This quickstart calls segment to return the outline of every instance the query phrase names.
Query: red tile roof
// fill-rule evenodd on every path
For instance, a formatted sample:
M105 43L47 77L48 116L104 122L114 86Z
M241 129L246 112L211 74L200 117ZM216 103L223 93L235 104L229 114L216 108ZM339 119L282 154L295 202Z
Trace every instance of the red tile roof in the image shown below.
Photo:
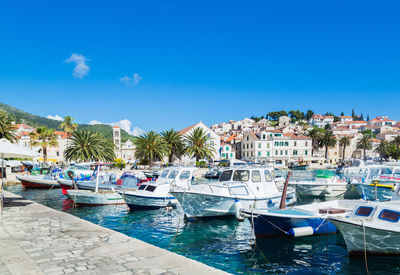
M288 132L288 133L283 134L283 136L292 138L293 139L311 139L311 138L300 134L296 134L292 132Z
M199 124L200 122L197 123L192 125L179 131L178 131L181 135L185 135L187 132Z

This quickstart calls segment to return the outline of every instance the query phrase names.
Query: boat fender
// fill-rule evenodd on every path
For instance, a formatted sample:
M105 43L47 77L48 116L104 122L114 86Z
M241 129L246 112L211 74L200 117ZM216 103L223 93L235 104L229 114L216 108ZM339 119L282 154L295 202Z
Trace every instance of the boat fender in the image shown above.
M309 236L314 235L314 229L312 227L308 226L306 227L301 227L293 228L288 231L289 235L295 237Z
M239 200L235 200L234 206L235 210L235 215L236 219L241 221L244 220L244 217L241 211L243 208L243 207L240 201Z
M271 198L267 203L267 206L270 207L276 206L275 205L275 204L272 200Z

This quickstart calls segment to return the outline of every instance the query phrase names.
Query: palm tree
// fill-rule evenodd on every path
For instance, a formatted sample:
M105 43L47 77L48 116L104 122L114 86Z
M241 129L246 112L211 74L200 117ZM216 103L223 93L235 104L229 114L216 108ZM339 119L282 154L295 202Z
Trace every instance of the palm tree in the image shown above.
M342 146L342 161L344 161L345 157L345 153L346 147L350 145L351 138L348 136L344 136L339 139L339 145Z
M389 155L389 150L388 146L389 144L386 140L382 140L375 150L374 151L380 155L381 161L383 160L381 159L387 159Z
M392 142L396 147L396 161L400 160L399 159L399 155L400 139L400 135L397 135L397 136L393 138Z
M105 138L98 133L87 131L79 131L72 133L71 141L71 145L64 151L64 156L67 161L82 161L86 162L93 161L113 161L116 157L114 149L114 145L112 141Z
M368 150L372 149L372 145L369 139L370 139L370 136L368 134L364 134L363 137L360 138L357 144L357 149L359 149L363 150L364 154L364 159L366 159L366 150Z
M135 157L142 161L150 162L151 165L155 160L162 160L164 156L167 151L167 147L160 135L152 131L149 132L144 134L140 136L135 139L134 143L136 147L135 152Z
M312 149L311 156L313 156L314 150L315 148L319 147L319 142L322 136L321 131L316 128L314 128L308 132L307 135L309 137L312 139Z
M186 153L191 157L195 157L197 162L201 159L203 158L212 159L213 155L214 152L215 154L215 148L211 145L209 141L211 140L210 136L206 133L206 131L201 128L197 127L190 134L185 136L186 149Z
M321 138L319 141L319 146L321 147L325 147L325 158L328 163L328 150L330 147L334 147L336 145L337 141L336 137L334 136L332 131L328 131L328 129L321 137Z
M171 129L172 130L168 130L161 132L161 136L166 146L168 157L168 162L172 164L173 158L175 156L179 159L182 155L184 151L184 146L182 136L180 133Z
M11 142L17 142L18 139L13 126L9 117L5 112L1 111L0 112L0 139L4 139L3 138L8 140Z
M69 144L68 143L70 135L78 129L78 124L72 122L75 120L70 116L66 116L65 115L64 120L60 125L60 129L62 129L67 135L67 148Z
M43 158L43 162L46 163L47 161L47 148L50 147L54 147L58 145L58 142L55 134L53 129L49 129L45 126L41 127L37 127L36 132L31 132L30 135L30 143L32 146L36 146L41 147Z

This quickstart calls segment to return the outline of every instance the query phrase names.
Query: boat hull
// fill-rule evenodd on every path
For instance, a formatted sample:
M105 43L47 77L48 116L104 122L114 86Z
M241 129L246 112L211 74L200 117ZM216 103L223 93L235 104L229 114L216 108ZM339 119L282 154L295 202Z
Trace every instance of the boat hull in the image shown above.
M347 191L347 187L346 184L332 184L328 185L306 184L295 184L297 185L292 185L296 187L296 192L299 196L306 197L310 197L331 198L336 198L344 196L345 192Z
M37 176L37 178L33 176L20 176L16 178L21 182L21 183L23 187L30 188L40 188L44 189L53 188L59 188L61 187L57 182L56 180L49 180L42 178L44 177Z
M90 191L82 190L68 190L68 194L75 204L83 206L91 206L110 205L114 205L125 204L125 202L121 196L118 193L114 192L101 193L101 192L98 193Z
M389 200L392 198L394 191L393 191L391 186L375 186L368 184L354 184L355 189L358 194L366 200L376 200L376 199L380 201Z
M255 234L257 238L262 238L274 236L281 236L285 235L290 236L290 231L297 228L312 228L313 232L312 235L329 234L338 232L337 231L336 227L325 219L318 217L297 218L291 217L283 217L264 215L259 215L251 216L250 214L249 220L252 224L254 221L254 226Z
M162 208L168 206L176 206L178 202L175 198L170 196L166 197L157 197L143 196L135 194L132 194L122 193L122 196L129 208L133 210L146 209L155 209Z
M392 231L385 229L386 230L365 226L365 227L361 224L349 222L337 219L331 219L330 221L335 225L342 234L344 238L349 255L352 256L362 255L365 253L373 255L400 254L400 248L399 244L400 236L400 232ZM364 230L365 228L365 245L364 242Z
M188 219L195 218L211 217L230 216L235 216L236 210L236 202L240 202L240 208L245 209L260 208L273 207L279 204L281 196L270 197L266 198L259 198L256 200L252 198L241 198L229 197L207 194L201 193L179 192L171 192L174 197L178 200L184 211L186 216ZM295 202L296 198L293 191L292 194L288 194L287 204L291 204Z

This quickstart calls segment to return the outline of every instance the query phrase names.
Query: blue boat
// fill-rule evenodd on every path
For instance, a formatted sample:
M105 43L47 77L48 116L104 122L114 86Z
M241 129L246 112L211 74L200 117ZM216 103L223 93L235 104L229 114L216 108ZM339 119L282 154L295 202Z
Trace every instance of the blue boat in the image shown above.
M361 202L358 200L333 200L335 201L315 202L310 204L297 206L285 209L263 209L245 210L243 212L249 220L252 225L257 238L276 236L290 236L295 237L315 235L335 233L337 232L336 227L326 219L331 216L343 216L350 213L356 204Z

